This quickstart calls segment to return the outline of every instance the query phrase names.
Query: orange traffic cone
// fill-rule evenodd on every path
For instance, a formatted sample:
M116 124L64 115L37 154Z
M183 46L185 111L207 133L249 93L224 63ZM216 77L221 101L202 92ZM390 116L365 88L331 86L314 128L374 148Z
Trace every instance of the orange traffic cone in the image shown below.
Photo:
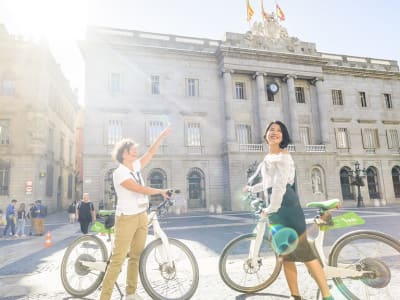
M44 246L44 247L48 248L46 247L51 247L53 245L51 241L51 234L49 230L46 235L46 238Z

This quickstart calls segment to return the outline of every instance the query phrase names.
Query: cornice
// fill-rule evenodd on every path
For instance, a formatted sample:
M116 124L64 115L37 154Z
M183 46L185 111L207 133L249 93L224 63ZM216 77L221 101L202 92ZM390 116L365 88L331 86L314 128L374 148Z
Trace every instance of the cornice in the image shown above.
M347 67L346 67L324 66L322 68L324 73L331 74L344 75L348 75L358 77L370 77L386 79L395 79L400 80L400 72L389 72L366 69L353 68Z

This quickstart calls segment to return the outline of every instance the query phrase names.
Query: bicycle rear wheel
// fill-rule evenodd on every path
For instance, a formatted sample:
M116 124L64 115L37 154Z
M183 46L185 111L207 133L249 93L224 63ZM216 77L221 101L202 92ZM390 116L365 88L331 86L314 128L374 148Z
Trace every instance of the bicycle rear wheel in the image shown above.
M234 239L227 244L223 250L219 260L219 272L221 277L225 284L234 290L246 293L253 293L264 289L273 283L279 275L282 266L278 257L273 250L267 238L264 238L257 258L253 260L249 258L250 244L255 241L256 234L245 234Z
M98 288L102 281L105 273L100 271L91 269L83 264L83 262L102 262L106 263L108 258L106 247L101 239L92 235L84 235L75 240L67 249L63 257L61 267L61 277L62 283L66 291L71 295L77 297L84 297L94 292Z
M152 299L167 300L178 299L183 300L190 299L196 291L199 281L199 272L198 265L194 256L189 248L181 242L172 238L168 238L172 264L168 264L165 258L163 245L161 239L154 240L148 244L142 253L140 259L140 276L143 287Z
M395 239L383 233L374 231L355 231L341 237L332 248L329 258L329 265L365 272L360 278L333 278L334 283L341 293L348 299L356 300L373 299L383 299L387 300L400 298L400 243Z

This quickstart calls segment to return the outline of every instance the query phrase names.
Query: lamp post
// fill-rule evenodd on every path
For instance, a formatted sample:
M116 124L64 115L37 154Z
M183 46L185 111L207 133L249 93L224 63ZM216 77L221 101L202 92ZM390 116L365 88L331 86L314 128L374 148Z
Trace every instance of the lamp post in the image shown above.
M360 187L363 186L364 186L364 182L362 180L362 176L365 176L365 169L360 169L360 164L357 160L354 165L355 165L355 169L351 171L355 174L355 179L352 183L352 185L356 185L358 194L357 197L357 207L365 207L361 193Z

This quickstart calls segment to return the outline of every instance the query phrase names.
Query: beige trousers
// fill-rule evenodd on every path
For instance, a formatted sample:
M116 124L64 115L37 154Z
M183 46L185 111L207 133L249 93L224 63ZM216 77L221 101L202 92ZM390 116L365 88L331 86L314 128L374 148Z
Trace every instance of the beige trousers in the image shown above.
M126 295L134 294L136 290L138 282L139 266L139 259L145 245L148 231L147 222L147 212L134 215L126 215L116 216L116 220L114 229L115 237L111 258L104 278L100 298L100 300L109 300L112 294L113 288L119 274L128 252L129 252L129 257L127 269L126 290Z

